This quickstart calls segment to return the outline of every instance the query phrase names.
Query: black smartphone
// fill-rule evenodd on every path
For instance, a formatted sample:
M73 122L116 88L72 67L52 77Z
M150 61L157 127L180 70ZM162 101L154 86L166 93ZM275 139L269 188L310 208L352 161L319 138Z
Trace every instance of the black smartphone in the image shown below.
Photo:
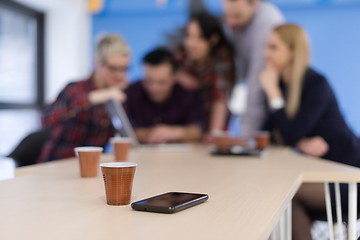
M205 202L209 198L207 194L188 193L176 192L169 192L164 194L163 194L132 203L131 206L134 210L143 211L155 212L162 213L174 213L199 204Z
M214 156L248 156L259 157L263 154L264 150L252 150L234 151L223 152L215 150L210 153L210 154Z

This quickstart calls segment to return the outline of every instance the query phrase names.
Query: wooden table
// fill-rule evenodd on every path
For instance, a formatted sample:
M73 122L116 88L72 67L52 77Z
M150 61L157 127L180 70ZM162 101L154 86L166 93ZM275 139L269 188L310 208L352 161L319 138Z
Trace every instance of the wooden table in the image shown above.
M203 204L172 215L132 211L131 206L115 207L106 204L102 177L83 179L79 177L79 167L76 159L64 160L18 169L16 179L0 182L0 239L97 239L261 239L267 239L302 182L329 182L333 181L360 182L360 171L356 168L330 162L297 155L286 148L270 148L261 158L251 157L218 157L210 156L206 147L195 146L188 150L168 151L144 149L133 150L130 155L130 161L138 163L133 189L132 202L169 191L177 191L207 193L210 198ZM102 161L111 161L112 157L104 155Z

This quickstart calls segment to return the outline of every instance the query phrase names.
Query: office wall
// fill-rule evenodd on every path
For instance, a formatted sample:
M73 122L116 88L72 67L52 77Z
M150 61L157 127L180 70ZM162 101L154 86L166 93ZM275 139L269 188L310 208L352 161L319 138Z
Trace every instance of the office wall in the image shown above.
M346 119L352 128L360 135L360 111L357 105L360 101L360 55L360 2L355 0L320 0L314 1L296 0L274 0L289 21L302 25L308 32L311 38L312 54L312 65L327 76L335 91ZM166 8L160 8L156 6L155 1L147 1L143 4L136 0L126 3L112 0L108 0L102 13L92 17L92 46L98 36L106 32L116 32L121 34L126 38L133 48L133 59L130 77L134 80L140 77L142 73L140 61L143 54L148 50L155 46L165 42L165 34L185 23L187 16L187 1L170 1ZM207 0L206 4L213 13L221 14L221 1Z
M93 16L92 35L92 47L96 45L97 40L107 33L118 33L122 35L131 46L132 54L132 62L129 74L132 80L138 79L142 74L141 59L143 55L157 45L162 45L166 44L166 34L173 32L177 28L183 26L186 20L186 12L179 9L159 9L153 8L148 10L140 8L141 9L125 9L120 11L108 12L98 15Z

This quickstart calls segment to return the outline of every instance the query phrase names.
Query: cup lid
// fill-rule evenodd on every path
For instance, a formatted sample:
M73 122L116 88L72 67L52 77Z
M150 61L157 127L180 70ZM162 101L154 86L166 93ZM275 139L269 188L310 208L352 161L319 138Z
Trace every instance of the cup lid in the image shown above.
M104 163L100 164L100 167L117 168L134 167L135 167L139 164L136 163L126 162L110 162L108 163Z
M110 137L110 142L112 143L116 142L120 142L121 144L121 142L126 143L132 143L133 141L131 138L127 137L112 137L111 139Z
M74 151L77 152L97 152L101 151L102 153L103 149L102 147L88 146L84 146L82 147L78 147L74 148Z

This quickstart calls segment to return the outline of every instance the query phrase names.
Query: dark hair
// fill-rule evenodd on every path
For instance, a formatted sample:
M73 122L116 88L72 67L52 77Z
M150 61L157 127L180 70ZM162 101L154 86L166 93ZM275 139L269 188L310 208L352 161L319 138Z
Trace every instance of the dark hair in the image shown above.
M207 13L199 13L201 14L194 15L190 17L189 22L194 21L199 25L201 33L201 37L205 40L210 42L215 36L217 41L210 47L210 51L209 56L214 62L214 67L216 70L226 74L226 77L232 87L235 80L234 56L234 52L233 47L227 40L224 33L219 19ZM184 48L184 46L181 47Z
M174 72L176 69L176 64L172 52L170 51L166 48L162 47L159 47L155 49L146 54L143 58L143 63L151 65L156 66L163 64L170 64Z
M202 36L205 40L210 41L215 35L218 39L216 40L218 40L216 44L211 48L211 54L212 54L216 53L219 49L223 48L224 49L230 53L232 53L233 48L232 47L227 40L220 24L220 20L213 16L207 13L199 13L201 14L194 15L190 17L189 22L194 21L198 23L201 31Z

